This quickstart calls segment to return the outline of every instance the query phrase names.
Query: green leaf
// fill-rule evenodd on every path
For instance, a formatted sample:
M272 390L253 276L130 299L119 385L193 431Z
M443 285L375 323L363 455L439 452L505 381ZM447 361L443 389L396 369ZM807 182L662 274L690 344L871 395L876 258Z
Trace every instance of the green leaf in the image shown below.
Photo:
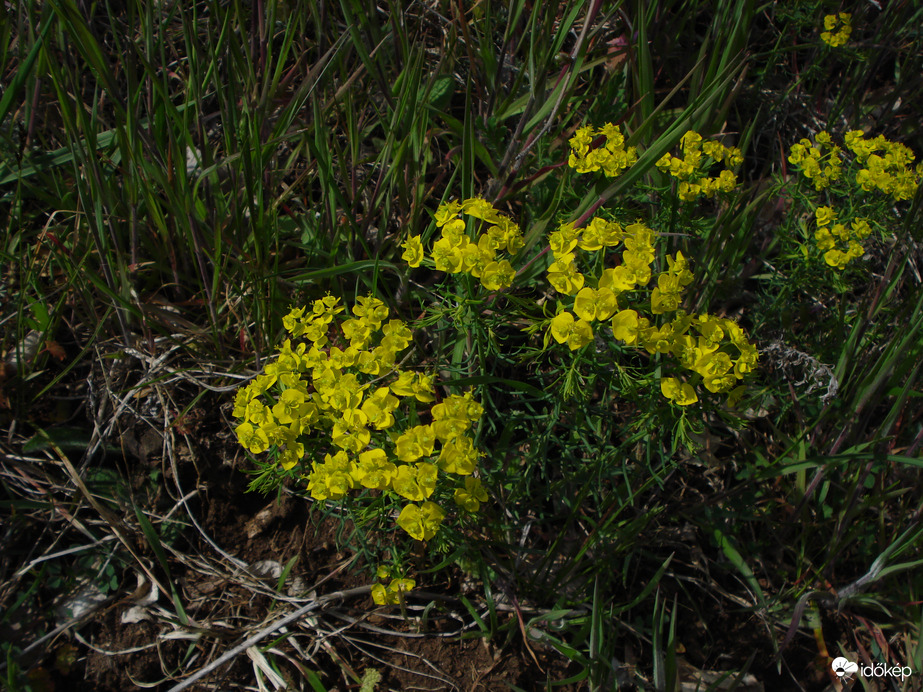
M82 451L87 449L91 443L92 433L87 429L74 426L56 426L41 430L23 444L22 451L28 453L47 450L55 446L64 451Z
M0 123L4 123L9 112L12 107L14 99L18 96L30 74L38 56L42 49L45 37L53 23L54 15L49 15L45 20L39 32L39 36L7 86L0 97Z
M761 588L753 572L740 553L729 538L718 528L714 528L712 533L719 547L728 559L740 573L757 597L761 606L765 608L766 606L765 598Z

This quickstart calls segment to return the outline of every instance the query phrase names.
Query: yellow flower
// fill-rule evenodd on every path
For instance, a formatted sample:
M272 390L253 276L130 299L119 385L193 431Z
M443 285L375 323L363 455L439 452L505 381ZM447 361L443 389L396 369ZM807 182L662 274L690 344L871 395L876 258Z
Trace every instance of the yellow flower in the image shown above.
M443 445L438 461L439 468L446 472L464 476L470 475L474 472L479 454L474 446L473 440L465 435L458 435ZM455 422L458 419L447 419ZM434 427L440 424L436 423Z
M698 183L691 183L687 181L683 181L679 183L678 192L678 196L685 201L693 201L702 191L702 185Z
M391 383L390 388L393 393L399 396L414 396L414 391L413 384L416 374L411 371L399 371L397 379Z
M371 594L373 601L376 605L384 605L388 604L388 594L384 585L380 584L374 584L371 588Z
M646 326L642 321L647 322L640 317L635 310L629 309L621 311L613 317L612 322L613 335L618 340L622 341L628 345L633 345L637 343L641 329Z
M412 590L417 583L411 579L393 579L390 584L386 587L382 584L376 584L372 586L371 593L374 603L378 605L394 605L403 602L403 594Z
M283 326L291 335L297 338L304 332L305 326L303 321L305 309L304 307L298 308L293 307L287 315L283 319Z
M346 417L344 412L344 418L335 422L331 431L331 440L338 448L355 453L361 451L368 445L371 438L370 432L362 425L353 425L346 421ZM356 411L363 416L362 411Z
M298 419L307 412L308 406L305 401L305 392L298 389L287 389L282 394L272 410L275 417L278 423L285 425L289 424Z
M625 140L624 136L618 127L612 124L607 124L595 131L590 127L579 128L574 137L569 140L571 150L567 164L579 173L585 173L602 169L606 177L613 177L618 175L626 168L634 164L637 160L637 155L635 147L625 147ZM589 148L593 141L594 135L604 135L606 139L605 145L590 152Z
M558 343L562 344L566 343L571 350L575 350L587 345L593 340L592 326L586 320L580 319L575 321L571 313L564 311L552 319L550 328L552 336Z
M572 253L567 253L559 258L549 266L547 271L549 283L560 293L567 295L572 295L576 293L583 287L585 279L583 275L578 271Z
M489 290L496 291L510 287L515 279L516 273L510 262L505 259L491 262L484 267L480 279L483 286Z
M399 396L406 397L415 396L419 401L424 402L433 401L432 393L433 376L429 376L409 371L399 371L397 379L391 383L390 388L393 393Z
M684 154L687 154L692 151L699 149L703 140L702 136L698 133L692 130L690 130L683 135L680 141Z
M426 501L421 506L411 503L404 507L397 520L398 525L416 540L428 540L434 537L446 513L435 503Z
M825 228L819 228L815 233L815 238L818 248L823 251L829 250L835 248L835 242L829 230Z
M380 449L373 449L359 454L359 460L355 477L363 487L372 489L383 490L391 486L397 472L396 466L388 460L386 453Z
M454 502L468 512L474 513L479 510L481 502L485 502L489 499L486 492L483 488L479 479L470 476L465 478L465 489L459 488L455 490L454 497Z
M323 461L310 461L311 471L301 476L311 497L319 501L341 501L358 488L379 491L370 495L393 502L398 495L419 504L405 509L401 525L414 537L423 541L433 537L446 513L427 499L435 493L439 479L452 474L468 477L476 471L479 453L466 431L482 416L483 408L469 395L450 395L421 415L431 414L433 424L409 427L406 422L394 431L398 420L407 421L407 417L395 415L406 397L430 405L435 401L434 375L395 371L396 355L410 344L414 333L401 319L388 319L389 311L384 302L370 296L357 298L350 315L336 316L345 310L336 297L328 295L312 303L310 307L291 307L283 322L291 338L284 341L277 354L253 381L238 390L234 398L235 434L240 444L254 455L273 450L279 480L305 462L306 446L329 450ZM450 216L460 213L461 205L449 205L440 211L445 217L443 242L453 254L467 252L468 247L492 257L499 246L520 236L517 228L497 212L499 235L493 240L484 233L476 246L464 234L464 222ZM398 582L375 588L379 602L394 602ZM481 501L482 493L469 484L468 508ZM473 213L492 217L490 210L477 201L470 202ZM335 334L342 334L350 344L326 347ZM503 281L504 269L511 279L515 274L508 262L497 272ZM404 249L420 250L419 239L408 239ZM416 411L410 410L410 419L417 420Z
M267 434L263 427L254 428L252 424L248 422L243 422L235 428L240 444L246 448L252 453L257 454L265 452L269 445L269 439Z
M389 387L380 387L367 399L361 405L361 411L366 415L369 424L379 430L382 430L390 427L394 424L395 420L392 412L398 407L399 401L396 397L391 395Z
M454 247L461 248L470 241L466 233L466 224L464 220L457 218L448 222L441 230L441 238L446 240Z
M825 262L835 269L843 269L849 261L849 256L839 250L834 248L835 249L828 250L824 255Z
M480 278L485 267L495 259L496 251L490 248L486 242L482 247L467 240L462 250L463 260L463 270L476 278Z
M613 268L606 268L602 272L598 282L598 289L608 288L616 295L623 292L632 290L637 284L636 278L633 272L625 265L620 265Z
M654 314L661 314L677 310L682 300L682 288L680 282L680 277L666 272L658 276L658 285L653 291L651 295L651 312Z
M442 238L433 244L432 255L437 270L452 273L457 273L462 270L463 262L463 256L461 250L447 238Z
M395 352L403 351L410 344L413 334L403 321L398 319L392 319L381 328L383 336L381 343L382 347Z
M411 268L419 267L424 257L424 253L422 243L419 236L412 236L400 246L405 250L401 257Z
M836 212L831 207L825 206L820 206L815 211L816 221L818 226L826 226L836 219Z
M319 500L331 499L336 500L342 499L348 491L356 487L354 476L357 471L355 463L351 461L345 453L341 451L332 456L327 454L323 463L314 462L313 471L308 478L308 489L314 499Z
M726 170L722 170L719 174L716 185L719 189L725 192L732 192L737 184L736 176L732 171Z
M481 198L471 198L463 201L461 207L462 212L493 224L499 223L500 219L500 215L490 202Z
M580 237L580 232L575 229L572 223L562 224L558 230L551 233L549 237L549 245L553 255L557 260L572 252L577 245Z
M456 219L461 210L461 204L456 201L441 203L435 214L435 220L437 227L443 227L452 220Z
M821 39L826 43L832 47L838 47L845 44L849 37L852 31L851 22L851 13L841 12L837 14L825 15L823 23L826 30L821 33Z
M422 457L429 457L433 452L436 439L432 425L417 425L406 431L395 440L396 453L398 460L406 462L413 462Z
M581 319L590 322L597 320L602 321L611 317L618 307L616 294L609 288L604 287L597 290L587 287L579 291L575 297L573 312Z
M392 489L399 495L411 501L418 501L423 500L431 496L435 489L437 477L437 467L429 463L420 463L415 465L402 465L397 468L397 472L391 483Z
M866 238L871 234L871 229L867 220L862 218L856 218L851 224L854 236L861 241Z
M681 383L677 378L663 378L661 381L661 393L668 399L673 401L680 406L685 406L697 402L698 398L692 386L687 383Z

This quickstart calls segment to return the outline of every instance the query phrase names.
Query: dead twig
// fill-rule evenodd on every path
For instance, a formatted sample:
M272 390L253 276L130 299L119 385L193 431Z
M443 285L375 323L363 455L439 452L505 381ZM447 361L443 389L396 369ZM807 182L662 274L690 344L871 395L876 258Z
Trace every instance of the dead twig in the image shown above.
M370 593L372 586L363 586L342 591L338 591L319 598L271 624L238 644L214 661L198 671L181 683L171 688L168 692L179 692L187 688L216 669L233 659L241 653L278 630L298 620L313 611L319 609L332 602Z

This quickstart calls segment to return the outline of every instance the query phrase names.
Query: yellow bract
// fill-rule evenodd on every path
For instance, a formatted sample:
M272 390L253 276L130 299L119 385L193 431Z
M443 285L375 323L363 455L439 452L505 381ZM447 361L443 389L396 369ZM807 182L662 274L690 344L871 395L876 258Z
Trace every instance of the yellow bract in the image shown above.
M424 253L421 240L419 236L412 236L400 246L405 250L401 257L411 267L419 267L424 257Z
M854 181L864 192L886 193L896 201L912 199L923 180L923 165L912 166L915 156L909 148L880 136L868 138L863 130L850 130L844 136L845 149L853 154L851 162L848 154L835 143L832 136L823 130L814 136L815 144L806 138L791 147L789 162L795 164L804 176L812 181L816 190L823 190L843 177L844 156L855 172ZM838 210L831 206L819 206L813 211L817 227L814 232L815 241L827 265L839 270L865 254L861 242L870 236L871 227L867 219L861 218L838 222ZM854 202L844 206L854 208ZM834 14L827 18L837 19Z
M481 484L480 480L472 477L465 478L465 488L456 489L454 497L454 502L467 511L473 513L479 510L481 502L487 502L488 496Z
M597 289L587 287L580 290L575 297L574 304L574 313L580 318L588 322L607 320L618 309L617 296L612 289L605 287Z
M568 160L568 165L579 173L587 173L602 170L606 177L616 177L638 160L635 147L625 147L625 140L620 128L610 123L596 130L591 127L579 128L569 142L571 151ZM591 146L596 135L606 138L604 144L594 149Z
M690 384L681 382L675 378L663 378L661 381L661 391L664 396L681 406L689 405L698 401L698 397Z
M852 31L851 22L851 13L841 12L837 14L826 15L824 18L824 30L821 34L822 41L832 47L838 47L844 45L848 39Z
M616 339L623 342L627 345L634 345L638 342L640 334L642 328L646 327L646 318L643 323L637 312L631 309L621 310L613 319L612 324L613 334Z
M557 315L551 322L551 334L558 343L567 345L572 351L589 344L593 338L592 326L584 319L576 320L572 314L566 311Z
M704 141L701 135L694 131L687 131L680 140L683 157L677 157L666 152L656 164L659 169L680 181L677 192L681 200L690 201L702 195L710 199L718 192L731 192L737 185L736 175L729 169L722 170L717 177L708 177L708 170L714 162L723 162L730 167L738 166L743 160L742 152L737 147L727 147L716 141Z
M549 283L560 293L567 295L572 295L576 293L583 287L585 280L584 276L578 271L572 253L566 253L549 266L547 271Z
M491 291L498 291L511 287L517 273L508 259L497 255L505 251L511 258L522 249L524 242L519 226L509 217L499 211L487 200L480 198L470 198L460 202L456 201L446 202L439 206L434 216L436 227L440 229L440 237L433 243L431 257L437 270L453 274L466 273L480 280L482 286ZM401 246L405 248L402 258L412 267L420 266L425 258L425 251L418 236L412 236ZM469 237L465 220L459 215L466 215L488 225L485 229L474 237Z
M803 138L796 144L792 146L788 160L792 164L799 166L802 174L813 182L815 189L819 191L828 187L832 181L838 180L842 173L842 150L833 143L829 133L822 131L815 135L816 146L809 139Z
M241 445L255 455L271 451L285 472L305 462L306 446L315 457L304 477L309 495L317 501L342 500L352 491L363 489L388 493L423 505L406 507L399 524L418 540L431 539L445 514L435 503L427 501L440 483L455 482L463 492L473 493L470 476L476 471L479 454L468 432L484 410L469 394L449 395L437 404L434 375L394 368L399 354L410 346L414 334L402 320L389 319L386 304L372 296L358 298L351 317L340 316L344 309L335 297L325 296L308 307L294 307L282 320L290 336L310 341L296 344L287 339L259 376L238 391L234 400L235 433ZM416 406L431 404L432 425L411 425L402 399ZM469 204L470 213L495 218L480 201ZM473 500L464 505L470 512ZM477 502L481 493L471 495Z
M865 253L859 241L866 239L871 231L868 221L862 218L855 218L849 227L841 223L832 223L836 218L836 213L831 207L818 207L815 212L818 227L814 234L815 239L818 249L824 252L824 259L826 264L838 270L843 268L852 261L859 258Z
M666 256L667 269L656 274L656 287L647 288L655 276L652 269L655 258L656 232L638 221L625 227L596 217L583 230L567 222L549 235L549 248L556 258L547 268L548 283L560 294L556 315L546 322L550 338L574 351L593 342L593 323L610 319L613 337L624 345L675 357L683 367L692 372L707 390L714 393L730 392L744 376L755 368L759 354L735 322L706 315L690 315L681 309L685 289L694 280L688 261L681 252ZM726 148L714 142L704 142L699 134L690 131L681 139L686 161L699 162L705 155L716 160L738 161L740 151ZM674 378L664 378L661 392L674 403L685 406L699 400L693 385ZM673 315L657 326L633 308L620 309L618 304L630 301L628 294L647 292L651 315ZM623 246L620 265L607 266L611 258L606 256L585 260L586 267L596 267L598 277L580 272L585 253L600 253L619 245Z
M394 579L386 586L382 584L376 584L372 586L371 591L372 598L375 604L380 605L395 605L403 602L403 595L411 591L416 585L415 580L409 579Z
M404 507L397 520L398 525L414 538L418 540L429 540L434 536L441 522L445 516L445 512L436 504L432 502L423 502L422 505L409 504Z
M918 164L915 168L911 168L915 155L909 148L901 144L889 141L883 136L867 139L861 129L845 133L845 146L856 155L856 161L862 165L856 176L856 182L866 191L877 190L891 196L897 201L912 199L923 178L923 164Z

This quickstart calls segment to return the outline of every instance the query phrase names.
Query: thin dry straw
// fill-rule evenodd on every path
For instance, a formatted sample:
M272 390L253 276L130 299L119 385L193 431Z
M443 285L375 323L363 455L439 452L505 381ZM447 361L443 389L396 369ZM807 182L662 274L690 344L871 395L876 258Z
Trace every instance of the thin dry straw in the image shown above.
M200 670L179 684L171 688L168 692L180 692L225 663L229 662L243 651L257 643L274 632L296 621L312 611L320 608L330 602L369 593L372 587L368 585L342 591L338 591L319 598L263 629L242 642L205 667Z

